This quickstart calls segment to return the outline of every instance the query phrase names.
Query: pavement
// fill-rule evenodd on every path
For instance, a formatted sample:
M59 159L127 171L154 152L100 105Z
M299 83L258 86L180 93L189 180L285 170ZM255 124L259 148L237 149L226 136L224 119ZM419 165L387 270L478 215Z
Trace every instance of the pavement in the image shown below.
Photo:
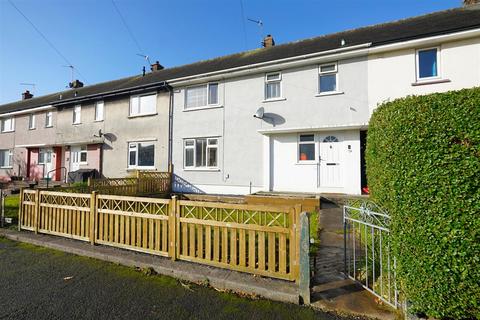
M343 272L344 268L343 217L342 208L334 202L326 202L322 198L320 214L319 216L321 229L320 234L320 247L317 253L315 269L316 267L315 277L313 284L311 301L313 307L328 311L333 311L343 314L356 315L375 319L390 320L396 319L397 316L394 310L387 306L381 304L381 301L358 284L344 276Z
M179 281L167 276L155 275L151 269L138 269L64 252L13 241L0 236L0 319L172 319L333 319L350 319L303 306L260 299L251 299L207 287ZM43 238L43 245L60 247L62 241L48 242ZM148 261L141 257L137 266L146 266ZM10 238L15 237L14 234L0 230ZM101 247L93 247L103 254L107 254ZM79 245L75 250L78 254L82 249ZM44 237L33 234L35 239ZM178 271L175 276L184 271Z

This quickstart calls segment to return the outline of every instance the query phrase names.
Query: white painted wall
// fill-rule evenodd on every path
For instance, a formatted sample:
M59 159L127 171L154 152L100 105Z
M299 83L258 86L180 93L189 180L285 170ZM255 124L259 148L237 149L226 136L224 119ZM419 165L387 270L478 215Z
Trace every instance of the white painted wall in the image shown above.
M440 61L441 79L447 79L451 82L414 86L416 79L416 61L415 55L416 49L422 49L422 46L416 47L378 54L370 55L368 59L368 95L370 111L373 112L377 105L380 103L409 95L420 95L474 87L480 85L480 37L465 40L443 43L429 44L425 47L440 46Z

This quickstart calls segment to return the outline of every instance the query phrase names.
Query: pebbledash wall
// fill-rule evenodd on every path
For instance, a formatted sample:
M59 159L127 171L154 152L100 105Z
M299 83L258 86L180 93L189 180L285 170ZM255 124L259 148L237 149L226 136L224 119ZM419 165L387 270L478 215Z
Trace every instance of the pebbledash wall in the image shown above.
M173 159L175 178L174 190L178 191L208 193L242 194L264 190L287 191L360 193L360 129L365 127L369 117L369 110L367 100L367 57L363 56L339 61L333 59L290 69L271 69L267 73L281 71L281 98L274 101L265 101L265 72L229 79L219 79L219 104L207 108L185 109L185 86L174 88L173 133ZM216 168L193 169L184 167L184 139L215 137L219 139L218 164ZM319 149L324 138L332 135L339 138L338 148L340 149L341 185L333 188L319 184ZM319 63L338 63L337 93L326 95L318 95ZM313 134L315 138L315 161L301 163L298 158L298 138L300 134ZM264 107L265 115L263 120L252 117L260 107Z

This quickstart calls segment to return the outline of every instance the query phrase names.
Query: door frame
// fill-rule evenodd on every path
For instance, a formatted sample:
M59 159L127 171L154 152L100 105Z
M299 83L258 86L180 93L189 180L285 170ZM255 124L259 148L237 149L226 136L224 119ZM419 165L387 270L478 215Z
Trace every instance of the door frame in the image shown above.
M345 165L343 149L344 141L344 136L341 132L337 131L323 131L316 134L318 155L317 156L318 164L317 168L318 180L317 188L320 189L325 188L344 189L345 185L344 179ZM322 185L321 181L322 161L321 157L322 145L324 143L329 143L323 141L330 136L337 138L338 142L333 143L338 143L339 151L339 157L338 162L340 173L340 184L336 186L326 186Z

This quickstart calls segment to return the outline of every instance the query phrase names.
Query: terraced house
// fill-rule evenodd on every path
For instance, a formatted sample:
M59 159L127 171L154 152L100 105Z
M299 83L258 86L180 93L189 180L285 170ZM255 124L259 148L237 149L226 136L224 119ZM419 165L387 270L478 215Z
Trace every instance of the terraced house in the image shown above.
M264 191L320 192L359 194L367 184L363 157L370 116L380 102L413 94L422 94L473 87L480 85L480 6L465 7L275 46L272 36L265 39L263 48L164 70L156 63L147 74L86 87L73 86L71 90L0 106L2 129L0 140L2 175L19 175L37 179L52 169L64 166L68 172L86 167L94 168L106 176L125 176L130 169L141 168L163 170L172 169L175 175L174 190L185 192L240 194ZM32 135L28 128L33 113L37 119L38 134ZM53 126L50 130L41 123L49 119L50 113ZM62 173L56 172L55 179L63 179Z

